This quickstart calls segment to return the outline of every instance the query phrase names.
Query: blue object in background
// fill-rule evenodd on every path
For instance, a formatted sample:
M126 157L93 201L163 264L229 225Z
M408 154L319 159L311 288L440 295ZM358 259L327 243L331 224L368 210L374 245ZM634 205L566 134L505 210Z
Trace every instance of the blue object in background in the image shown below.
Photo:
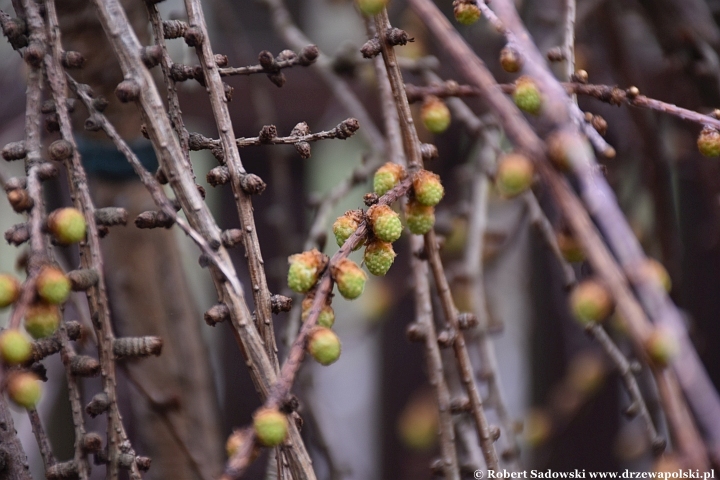
M75 138L83 165L88 175L97 177L107 180L116 180L120 181L138 178L132 167L123 154L111 143L97 141L80 136ZM151 143L145 138L127 142L142 164L149 172L154 173L158 167L158 161Z

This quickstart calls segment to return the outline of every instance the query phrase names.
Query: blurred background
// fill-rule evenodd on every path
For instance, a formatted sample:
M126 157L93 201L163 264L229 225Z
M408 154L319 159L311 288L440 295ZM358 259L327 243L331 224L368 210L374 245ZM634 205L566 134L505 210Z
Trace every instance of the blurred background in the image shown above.
M608 358L569 316L562 271L535 227L526 200L505 200L490 187L482 255L487 306L502 387L520 437L523 467L562 470L652 469L656 464L640 419L628 419L621 413L630 403ZM233 428L245 426L260 403L228 324L206 327L201 314L217 301L209 274L199 266L197 248L176 229L140 231L131 224L114 228L102 242L116 331L130 335L158 334L167 341L162 357L121 368L121 411L138 453L154 458L146 478L197 478L167 425L174 423L205 473L218 474L225 460L224 443ZM422 344L408 342L404 329L414 320L407 234L395 246L398 256L387 277L371 277L362 298L352 302L335 297L336 330L344 345L341 359L329 368L306 361L294 386L305 422L303 430L319 479L431 479L430 463L438 455L436 406L427 378ZM672 297L684 312L691 335L716 387L720 373L720 164L699 154L694 143L700 127L656 112L607 105L581 96L580 108L607 120L606 140L618 151L615 158L601 160L627 218L648 254L665 265L673 281ZM712 0L577 0L576 67L588 71L590 83L638 87L645 95L705 113L720 105L719 2ZM284 70L288 82L280 89L262 75L224 78L235 89L230 107L236 137L255 137L263 125L274 124L286 136L298 122L306 121L313 132L328 129L352 115L331 93L326 78L347 83L379 132L384 132L374 65L358 53L368 36L363 20L350 0L294 0L285 2L293 20L327 57L329 75L316 66ZM365 162L372 162L378 146L362 133L373 127L363 123L353 139L312 144L312 158L303 161L292 146L248 147L240 151L245 169L264 178L268 190L254 198L255 216L271 292L292 295L286 285L287 257L305 249L319 200ZM467 291L461 273L468 245L468 218L473 209L474 173L484 146L473 129L454 117L450 128L440 136L419 128L422 141L437 144L440 156L427 166L442 176L447 195L438 208L436 230L444 239L443 257L460 309ZM60 2L65 49L79 50L88 60L87 68L71 73L111 100L106 112L126 139L153 164L152 154L140 135L140 116L133 105L119 105L112 92L122 76L86 2ZM272 23L267 1L204 0L214 53L227 54L231 66L254 65L262 49L276 54L289 47ZM79 105L74 114L97 205L124 206L133 216L154 206L132 174L106 166L116 161L100 136L81 129L87 114ZM0 142L4 144L24 137L24 64L7 42L0 42ZM72 456L72 428L62 369L57 356L47 362L49 382L40 409L59 460ZM423 25L402 0L394 0L388 7L392 24L406 30L415 41L397 51L412 61L434 56L435 74L464 83ZM542 53L562 43L566 0L534 0L515 2ZM208 152L191 152L194 170L221 228L239 227L231 189L206 185L204 174L218 163ZM187 130L218 138L205 90L196 81L177 84ZM497 64L503 38L483 20L459 30L502 83L516 80ZM362 195L372 189L372 177L362 179L333 209L318 247L331 256L337 250L330 226L345 210L362 207ZM43 477L39 455L26 417L17 410L16 425L37 479ZM274 317L281 359L297 329L296 311ZM152 43L143 3L126 0L125 5L142 43ZM662 416L648 371L637 374L651 413L663 430ZM174 62L196 65L194 53L180 39L167 42ZM14 271L22 249L0 244L0 271ZM67 191L59 180L45 189L49 206L68 205ZM541 184L534 191L556 230L564 228ZM186 19L180 0L166 0L158 5L164 18ZM24 220L5 202L0 202L0 231ZM268 457L263 454L244 478L264 478ZM241 280L248 280L243 249L232 251ZM84 317L81 295L65 312L67 320ZM7 176L24 175L21 163L0 163ZM479 99L465 99L476 116L488 113ZM625 353L631 354L621 330L609 329ZM61 251L69 269L77 264L76 250ZM423 84L423 76L404 71L406 83ZM573 265L579 278L589 275L589 268L582 261ZM98 390L98 380L84 385L86 400ZM450 1L437 4L452 18ZM2 0L0 9L13 12L9 0ZM500 148L509 148L501 133L497 135ZM105 429L99 421L91 429Z

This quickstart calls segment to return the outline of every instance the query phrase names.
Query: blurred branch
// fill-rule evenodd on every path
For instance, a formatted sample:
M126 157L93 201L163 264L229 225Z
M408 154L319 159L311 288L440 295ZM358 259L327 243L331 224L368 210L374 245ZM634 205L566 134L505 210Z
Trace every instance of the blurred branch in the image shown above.
M558 204L589 256L590 261L612 291L620 311L630 327L637 351L644 355L644 343L651 331L651 326L629 289L623 274L606 248L592 224L587 213L568 186L546 162L544 144L527 124L515 106L500 93L492 76L438 10L427 0L411 0L411 4L454 59L457 66L470 82L484 91L483 98L496 113L508 136L534 160L541 175L548 184ZM554 115L553 120L564 127L570 120L567 96L550 74L544 70L540 54L531 43L526 32L522 28L522 53L541 90L547 96L544 111ZM705 466L707 462L702 453L704 449L690 418L681 408L670 410L672 406L682 407L682 397L665 397L664 403L678 440L681 451L698 468ZM619 224L625 241L636 242L616 205L611 200L613 196L603 178L593 172L585 174L593 181L582 184L584 188L602 189L603 197L595 197L590 205L592 211L601 202L613 213L610 218L615 226ZM514 7L506 4L503 0L499 0L493 4L506 15L513 17L513 27L521 29ZM560 92L559 97L552 85L556 85Z

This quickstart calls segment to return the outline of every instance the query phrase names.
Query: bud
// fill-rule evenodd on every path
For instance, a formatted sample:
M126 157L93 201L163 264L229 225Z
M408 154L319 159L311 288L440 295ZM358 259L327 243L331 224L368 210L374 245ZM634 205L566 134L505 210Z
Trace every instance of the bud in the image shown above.
M557 240L558 246L564 258L569 262L582 262L585 258L585 254L577 240L572 234L564 232L559 232L557 235Z
M668 292L670 292L672 287L672 282L668 272L662 264L656 260L649 257L643 264L641 268L642 274L647 276L657 283Z
M315 284L321 271L324 270L328 260L326 256L321 253L316 249L312 250L290 256L288 260L290 265L288 272L288 286L294 291L300 293L304 293L310 290Z
M402 225L398 214L386 205L374 205L367 210L367 217L374 233L377 238L385 242L394 242L402 235Z
M54 211L49 216L47 222L48 228L59 243L66 245L79 242L85 238L86 232L86 223L83 214L78 210L74 208L63 208Z
M253 415L253 425L258 441L263 445L267 447L273 447L281 444L287 436L288 428L288 424L286 416L276 409L261 408Z
M501 66L506 72L511 73L516 73L521 69L523 64L523 60L522 56L518 53L516 49L508 45L507 45L500 51L500 62Z
M380 197L396 186L399 181L404 178L406 174L404 169L400 164L389 162L382 166L375 172L373 181L374 193Z
M410 200L406 205L405 213L407 226L411 233L419 235L423 235L428 232L433 228L435 221L434 207L422 205L416 201Z
M36 282L37 291L40 298L49 303L54 304L60 304L66 301L69 295L71 288L71 284L69 280L62 271L55 267L45 266L38 275Z
M428 96L423 104L421 111L421 119L426 129L432 133L439 134L443 132L449 127L451 120L451 115L449 109L442 100L434 96Z
M673 335L671 331L663 328L658 328L654 330L645 343L646 351L651 361L660 367L667 367L678 354L680 349L678 341Z
M353 300L361 295L363 291L367 277L357 264L351 260L346 258L341 260L335 265L331 266L332 275L338 287L339 291L343 297L349 300Z
M47 337L53 334L57 329L60 322L60 313L59 308L55 305L51 305L42 303L38 303L30 306L27 311L25 316L24 325L26 330L33 338L38 339Z
M463 25L471 25L477 22L481 16L481 10L473 3L462 0L457 0L454 2L454 15L456 20Z
M333 230L338 246L342 247L347 240L357 229L362 220L362 213L358 210L349 210L344 215L337 218L333 225ZM354 250L359 249L362 244L361 241L355 248Z
M35 408L41 397L42 391L42 386L39 379L35 374L27 372L13 372L8 375L7 386L7 391L11 400L17 404L27 409Z
M338 360L341 352L341 342L335 333L330 329L322 327L316 327L309 335L307 345L307 349L311 356L319 363L325 366L332 364Z
M440 178L437 174L426 170L420 170L415 175L413 182L413 187L415 199L419 204L427 206L433 206L437 205L444 195L444 189L441 183Z
M20 283L14 276L7 274L0 274L0 308L7 307L16 301L20 294Z
M716 129L706 125L702 130L697 140L697 145L701 154L707 157L716 157L720 156L720 132Z
M330 298L328 297L318 316L316 324L323 327L330 328L332 327L335 321L335 315L334 310L330 304L329 305ZM302 314L301 316L303 323L309 315L315 296L311 293L302 301Z
M512 153L503 156L500 160L497 168L496 179L497 186L501 194L507 197L513 197L522 193L528 189L532 183L534 171L532 163L528 158L523 155Z
M533 115L539 114L541 110L543 101L540 93L534 81L530 77L524 76L518 79L515 83L515 89L512 95L516 105L522 110Z
M393 261L396 256L391 243L378 240L373 240L366 248L364 254L364 263L370 273L377 276L384 276L392 265Z
M5 363L9 365L15 365L24 363L30 359L32 355L32 346L30 342L24 334L18 330L14 329L9 329L0 334L0 355Z
M612 308L612 299L605 287L598 282L593 280L586 280L576 286L570 297L570 303L572 312L578 321L583 324L602 321L608 316Z
M356 3L360 11L364 14L369 16L371 15L375 15L381 12L383 8L388 4L387 0L356 0Z

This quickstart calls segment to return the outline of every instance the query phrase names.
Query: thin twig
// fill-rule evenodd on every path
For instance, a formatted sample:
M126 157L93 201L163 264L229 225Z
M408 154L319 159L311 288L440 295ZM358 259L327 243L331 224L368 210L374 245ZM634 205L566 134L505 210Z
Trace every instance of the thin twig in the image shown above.
M305 135L293 135L282 137L272 137L268 138L260 136L254 137L240 137L235 140L236 145L240 148L249 146L272 145L294 145L301 142L314 142L329 139L346 139L353 135L359 127L358 121L353 118L348 118L332 129ZM205 137L198 133L191 133L191 150L195 150L212 149L221 146L221 141L217 139L212 139Z

